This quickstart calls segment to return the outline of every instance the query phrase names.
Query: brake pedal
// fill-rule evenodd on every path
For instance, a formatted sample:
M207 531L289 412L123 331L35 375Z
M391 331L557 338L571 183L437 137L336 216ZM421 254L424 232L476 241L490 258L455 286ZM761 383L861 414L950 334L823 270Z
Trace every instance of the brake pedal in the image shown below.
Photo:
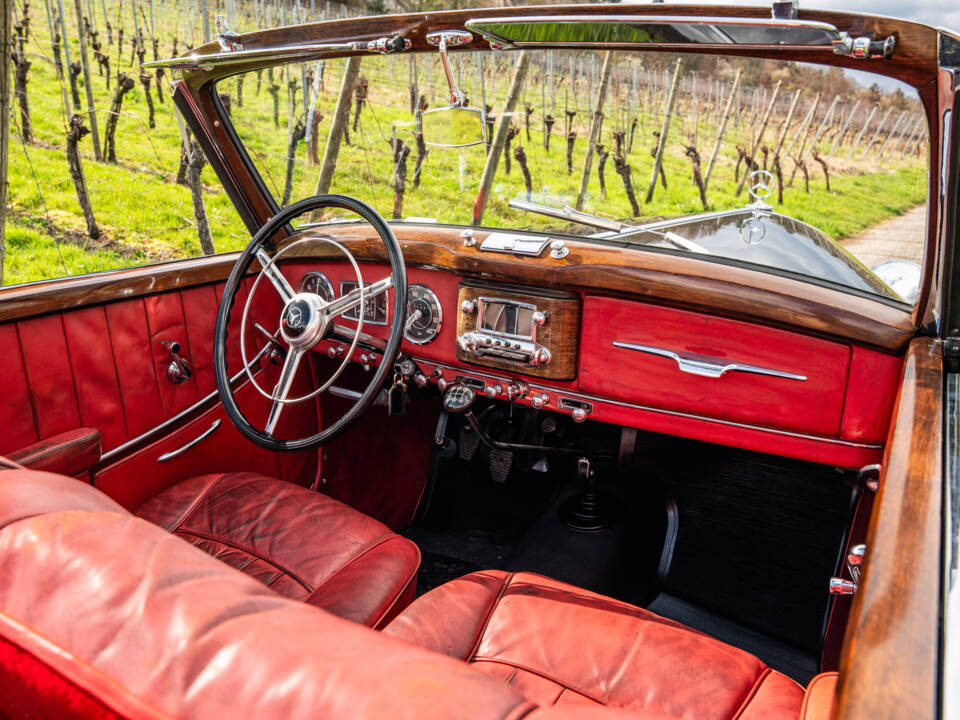
M510 472L514 457L514 452L496 449L491 449L489 453L489 463L491 479L495 482L502 484L505 483Z
M469 462L473 457L480 443L480 439L477 433L464 424L460 429L458 445L460 459Z

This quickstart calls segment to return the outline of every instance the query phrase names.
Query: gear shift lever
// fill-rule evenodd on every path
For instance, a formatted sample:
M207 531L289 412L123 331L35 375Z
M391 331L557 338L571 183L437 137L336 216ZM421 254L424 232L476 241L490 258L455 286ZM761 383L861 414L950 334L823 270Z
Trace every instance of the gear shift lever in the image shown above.
M602 530L610 524L609 513L604 511L598 486L598 480L589 458L583 457L578 459L577 470L578 477L584 484L583 491L564 500L559 507L558 512L561 521L575 530L589 532Z

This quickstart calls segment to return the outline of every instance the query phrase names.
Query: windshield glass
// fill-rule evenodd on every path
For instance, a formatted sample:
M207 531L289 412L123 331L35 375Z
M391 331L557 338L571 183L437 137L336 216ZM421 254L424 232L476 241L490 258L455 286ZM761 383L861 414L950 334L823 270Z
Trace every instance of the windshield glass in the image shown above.
M927 125L915 90L873 74L787 61L669 53L528 50L520 52L450 52L451 66L465 108L449 110L449 89L438 54L378 56L275 67L220 81L218 88L239 135L269 189L281 206L321 191L350 194L369 202L388 218L576 235L599 243L615 243L751 266L896 300L911 300L908 283L891 288L898 275L870 269L893 260L922 263L927 199ZM485 171L488 156L497 157L496 166Z

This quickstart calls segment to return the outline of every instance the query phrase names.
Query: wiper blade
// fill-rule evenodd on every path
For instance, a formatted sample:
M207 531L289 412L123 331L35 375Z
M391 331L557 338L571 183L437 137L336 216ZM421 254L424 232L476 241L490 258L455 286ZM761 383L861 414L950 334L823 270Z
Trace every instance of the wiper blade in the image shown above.
M557 219L570 221L587 226L619 233L636 229L636 226L630 225L614 220L604 218L581 211L569 206L559 208L517 199L511 199L508 203L511 208L543 215Z

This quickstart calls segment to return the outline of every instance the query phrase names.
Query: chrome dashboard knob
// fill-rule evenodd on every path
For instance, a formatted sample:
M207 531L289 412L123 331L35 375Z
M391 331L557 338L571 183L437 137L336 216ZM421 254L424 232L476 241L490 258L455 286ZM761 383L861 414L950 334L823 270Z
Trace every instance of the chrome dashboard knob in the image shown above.
M551 242L550 247L551 247L550 254L551 257L557 259L561 259L567 256L570 252L566 245L565 240L558 239Z
M524 382L519 380L510 382L507 387L506 392L508 400L512 401L516 400L520 400L526 397L529 391L529 386Z
M421 372L417 372L413 378L415 384L419 387L423 387L427 385L428 379L426 375Z
M552 359L552 355L549 349L545 347L541 347L536 350L533 356L533 364L537 367L543 367L549 364Z
M475 311L476 307L476 303L471 300L463 300L460 307L462 313L467 314L471 314Z
M503 393L503 389L502 385L498 384L492 385L486 385L484 392L487 397L491 399L494 399L498 397Z
M581 407L577 407L572 410L571 414L572 418L575 422L580 423L584 422L587 416L587 413L585 409Z
M531 405L536 409L541 409L549 403L549 397L546 393L542 393L531 398Z
M532 315L532 320L535 325L540 326L544 325L547 319L547 315L545 312L537 310Z

